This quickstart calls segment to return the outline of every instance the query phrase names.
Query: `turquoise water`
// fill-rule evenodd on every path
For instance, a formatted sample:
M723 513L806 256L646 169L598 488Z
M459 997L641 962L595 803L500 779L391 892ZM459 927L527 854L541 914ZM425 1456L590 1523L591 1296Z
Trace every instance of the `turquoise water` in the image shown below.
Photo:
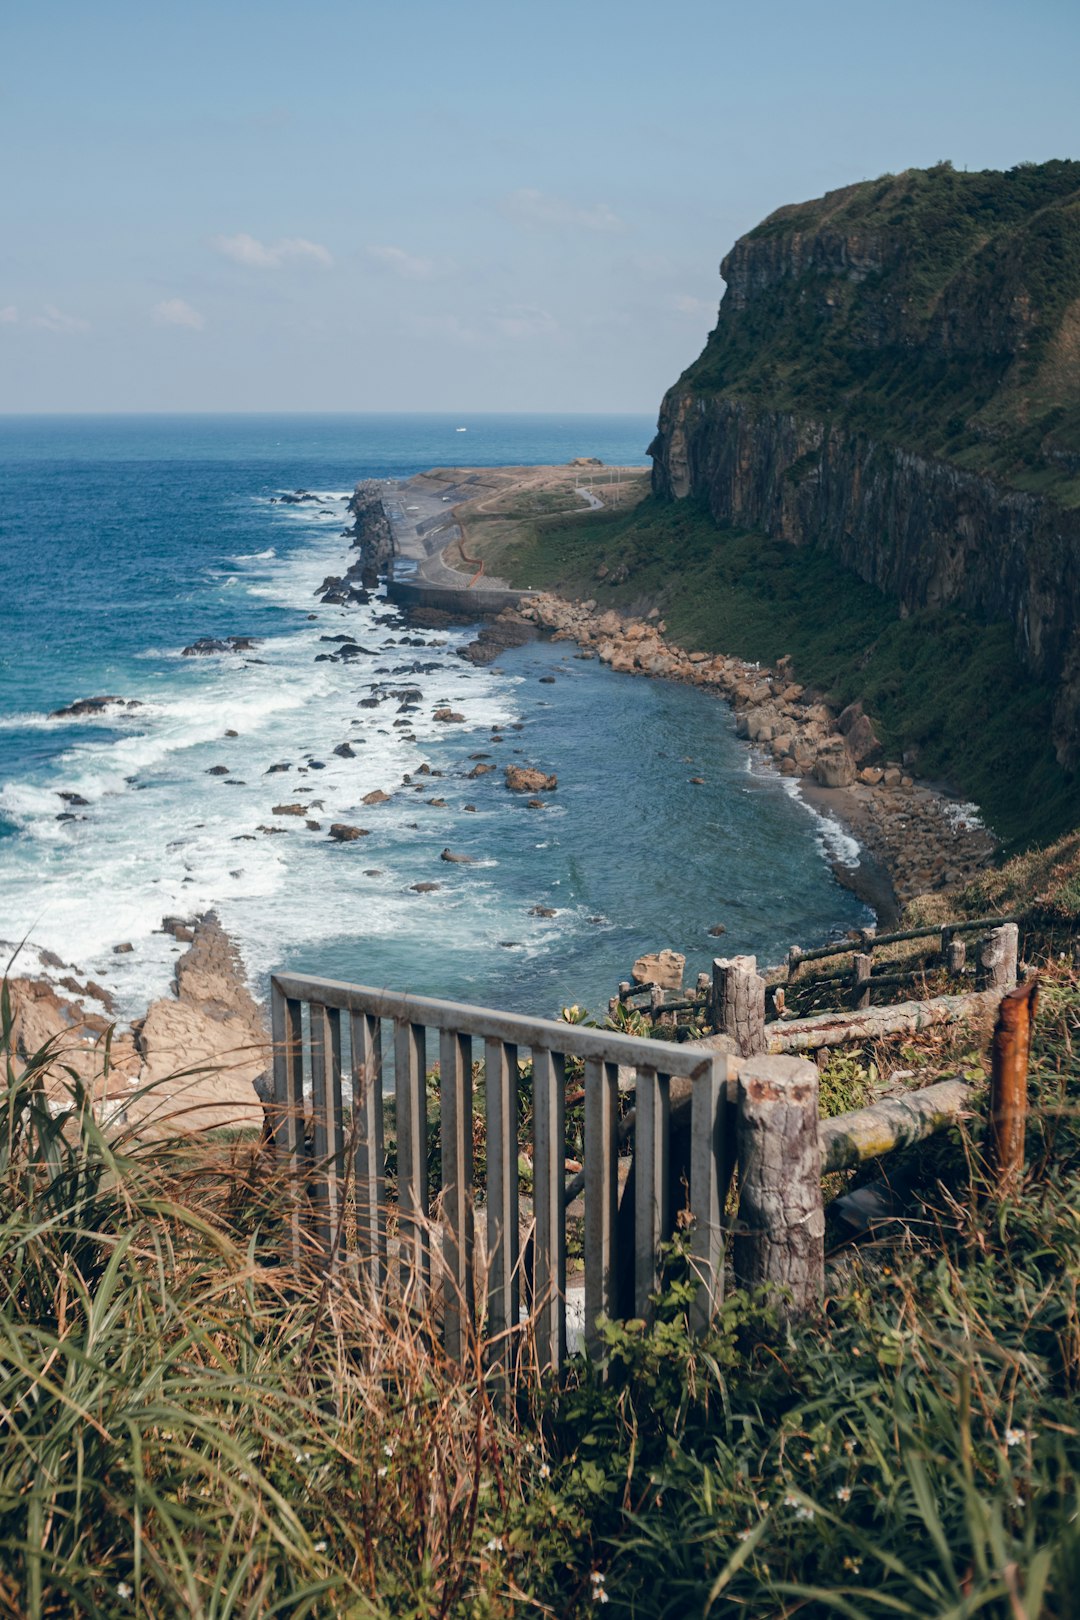
M3 633L0 637L0 939L29 937L108 986L132 1016L167 985L176 948L160 919L216 907L259 981L277 965L544 1014L573 999L599 1010L640 951L670 944L703 969L717 948L707 928L724 923L723 949L776 958L794 940L805 944L869 919L868 911L835 881L827 858L846 843L735 737L727 708L698 691L616 675L561 644L533 643L480 670L455 655L470 632L425 633L426 647L406 647L383 602L348 610L319 604L315 587L345 560L344 499L358 477L402 477L433 465L549 463L592 454L610 463L642 463L653 422L639 417L1 418ZM503 788L501 766L514 760L558 773L559 788L537 812ZM139 707L86 721L49 719L54 707L103 692L138 701ZM408 742L394 701L359 709L359 700L384 683L421 689ZM192 659L180 650L199 636L257 636L253 652ZM373 655L346 665L316 660L337 633L354 635ZM331 821L363 824L370 836L344 846L327 838ZM271 497L302 486L320 493L319 507L275 505ZM306 802L319 831L272 811L279 802ZM442 701L467 715L451 729L431 718ZM467 780L479 752L499 770ZM394 794L388 805L360 804L374 787ZM441 862L444 847L473 857L470 865ZM426 895L410 887L426 880L442 886ZM424 761L442 777L415 776ZM354 759L332 752L348 740ZM401 786L409 772L425 791Z

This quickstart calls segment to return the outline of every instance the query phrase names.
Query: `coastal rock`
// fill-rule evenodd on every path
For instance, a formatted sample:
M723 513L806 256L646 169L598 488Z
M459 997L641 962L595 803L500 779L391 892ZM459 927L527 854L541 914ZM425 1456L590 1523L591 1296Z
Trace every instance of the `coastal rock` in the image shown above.
M182 649L182 655L186 657L233 653L251 650L260 644L258 638L232 635L224 638L202 637Z
M430 881L422 881L409 885L411 890L418 893L428 893L437 891L441 889L441 883Z
M333 840L339 842L351 842L369 836L369 830L353 825L339 822L331 825L328 836Z
M78 718L96 716L112 708L133 709L143 706L140 700L126 699L116 695L101 695L74 701L69 705L56 709L49 714L49 719L68 718Z
M636 984L653 984L665 989L681 989L686 960L685 955L666 948L658 952L644 955L636 960L631 970L631 976Z
M448 708L440 708L435 710L432 717L434 721L445 723L463 723L465 719L464 714L453 710Z
M554 791L557 787L557 775L547 774L534 768L512 765L505 767L505 785L512 792L538 793Z
M852 785L855 779L855 764L842 737L828 740L819 751L813 765L813 778L822 786L830 788L843 788Z
M441 852L440 859L445 862L459 864L475 864L475 857L452 852L448 847Z
M334 755L338 757L351 759L356 757L355 750L350 743L346 741L335 746L333 750Z
M365 805L376 805L388 802L390 801L391 795L380 789L375 789L363 796L361 802Z
M283 804L275 805L272 809L272 813L276 815L305 816L307 808L303 803L297 802L289 804Z

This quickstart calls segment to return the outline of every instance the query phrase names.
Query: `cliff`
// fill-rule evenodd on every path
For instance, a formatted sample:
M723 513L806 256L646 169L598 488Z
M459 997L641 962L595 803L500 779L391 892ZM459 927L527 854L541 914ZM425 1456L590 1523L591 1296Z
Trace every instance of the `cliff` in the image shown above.
M823 548L907 611L952 607L983 621L1010 623L1023 668L1055 688L1052 724L1057 760L1070 771L1080 764L1080 163L1056 162L999 173L958 174L946 165L854 186L776 213L737 243L720 268L728 286L705 350L663 399L654 455L653 489L664 498L698 497L720 525L757 529L798 546Z

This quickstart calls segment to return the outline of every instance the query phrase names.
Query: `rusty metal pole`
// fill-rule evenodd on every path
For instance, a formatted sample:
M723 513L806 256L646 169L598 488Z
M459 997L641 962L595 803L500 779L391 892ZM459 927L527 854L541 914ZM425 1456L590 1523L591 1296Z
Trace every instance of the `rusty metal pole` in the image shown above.
M1004 1187L1021 1172L1024 1160L1025 1130L1028 1107L1027 1082L1030 1049L1038 996L1038 978L1034 976L1002 998L993 1038L990 1102L990 1156L1000 1187Z

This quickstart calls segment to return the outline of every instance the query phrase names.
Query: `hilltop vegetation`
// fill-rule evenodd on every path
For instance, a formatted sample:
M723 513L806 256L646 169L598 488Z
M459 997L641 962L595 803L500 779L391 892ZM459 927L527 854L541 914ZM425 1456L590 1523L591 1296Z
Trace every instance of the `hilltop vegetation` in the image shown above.
M1008 170L960 173L946 163L848 187L811 202L780 208L738 242L721 267L729 285L716 330L677 386L836 421L924 453L930 453L1073 507L1080 498L1080 162L1055 161Z

